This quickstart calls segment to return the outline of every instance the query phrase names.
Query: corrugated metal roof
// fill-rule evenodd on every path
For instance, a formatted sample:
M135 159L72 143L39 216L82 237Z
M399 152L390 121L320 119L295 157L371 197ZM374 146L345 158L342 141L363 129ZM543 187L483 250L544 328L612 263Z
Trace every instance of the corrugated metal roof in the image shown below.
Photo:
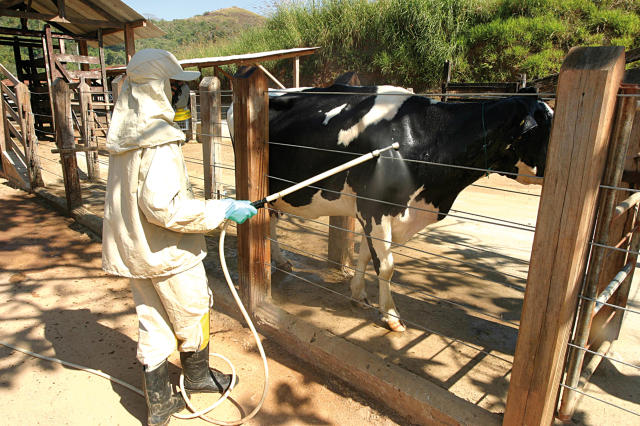
M65 0L65 16L73 23L56 23L77 36L96 32L100 26L90 23L85 23L81 20L114 21L122 24L145 20L147 19L120 0ZM135 39L149 38L162 36L166 33L150 21L146 21L145 25L134 28ZM52 0L32 0L30 12L57 15L58 9ZM120 44L124 42L124 31L109 33L111 29L103 28L106 33L103 38L105 45ZM15 6L16 1L0 1L0 8L5 8L9 6Z

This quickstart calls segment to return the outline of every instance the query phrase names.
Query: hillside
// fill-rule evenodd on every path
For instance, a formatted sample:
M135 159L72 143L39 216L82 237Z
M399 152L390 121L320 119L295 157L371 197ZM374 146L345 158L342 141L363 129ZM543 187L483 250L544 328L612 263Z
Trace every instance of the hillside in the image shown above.
M229 8L206 12L186 19L166 20L152 20L153 23L167 33L164 37L159 38L136 40L136 50L147 48L160 48L174 53L178 58L182 58L180 54L189 46L201 44L213 45L221 41L231 39L247 29L260 27L266 22L266 18L252 12L236 7ZM124 64L124 46L112 46L105 49L105 60L107 65Z

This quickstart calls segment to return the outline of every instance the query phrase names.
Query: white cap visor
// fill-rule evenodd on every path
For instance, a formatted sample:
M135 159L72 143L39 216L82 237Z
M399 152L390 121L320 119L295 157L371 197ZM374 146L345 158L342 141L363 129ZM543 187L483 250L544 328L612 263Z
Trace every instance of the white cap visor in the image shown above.
M177 73L171 76L170 79L176 80L189 81L196 79L202 74L198 71L182 71Z

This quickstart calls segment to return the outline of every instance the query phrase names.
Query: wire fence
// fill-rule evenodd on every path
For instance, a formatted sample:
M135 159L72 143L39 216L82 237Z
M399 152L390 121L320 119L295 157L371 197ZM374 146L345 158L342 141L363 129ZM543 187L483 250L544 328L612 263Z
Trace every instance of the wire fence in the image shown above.
M446 273L481 281L490 279L495 284L523 293L528 276L498 270L482 263L483 253L491 253L491 248L458 241L450 242L479 254L472 261L458 258L424 248L430 233L417 231L416 236L423 239L416 244L396 243L392 239L380 238L359 230L355 231L269 207L270 211L297 221L294 226L306 231L325 233L330 229L348 232L365 240L373 240L392 246L392 255L419 262ZM373 202L383 206L395 207L440 217L448 217L461 222L499 227L531 235L536 230L535 225L459 209L451 209L446 214L434 209L402 204L343 191L338 191L318 185L311 185L309 189L330 193L338 197ZM423 286L417 286L389 279L388 283L395 288L428 301L435 301L478 317L514 328L518 327L520 323L507 319L501 312L491 312L467 302L438 296ZM429 167L485 173L498 173L511 177L523 177L539 180L542 184L542 178L538 176L451 163L447 164L417 159L382 156L379 161L409 164L418 167ZM512 361L489 351L479 345L449 336L438 330L425 326L418 321L402 317L403 321L418 330L435 335L510 365ZM275 239L265 234L266 241L277 243L293 253L332 264L378 280L377 274L332 261L326 256L306 250L299 246ZM534 94L494 93L422 93L416 95L428 97L460 97L484 99L496 99L508 96L535 96L547 100L554 99L556 95L549 93ZM355 157L364 153L316 147L279 141L269 141L269 145L292 149L308 150L311 156L315 152ZM264 265L342 299L359 303L363 302L329 287L274 265ZM531 197L536 202L541 197L538 190L529 191L490 185L476 182L470 185L475 188L520 196ZM317 92L312 95L395 96L417 96L412 93L375 93ZM195 137L216 137L213 144L220 147L233 148L231 137L199 132L193 129ZM640 369L640 366L569 343L570 348L583 351L635 369ZM634 255L640 254L633 250L601 244L591 241L592 246ZM638 416L637 412L603 400L578 389L573 389L577 392ZM213 168L234 171L236 166L217 158ZM528 260L504 255L505 262L516 263L525 269L528 265ZM269 180L293 185L300 182L279 176L267 174ZM636 314L640 311L606 302L597 302L614 309ZM183 160L190 165L204 166L201 158L185 155ZM601 185L600 189L633 192L640 192L638 189ZM39 166L42 171L62 180L61 172L47 167ZM236 186L225 182L217 182L219 188L234 191ZM44 137L55 137L55 133L36 128L36 133ZM40 155L40 159L49 164L60 164L59 160ZM382 315L393 315L371 304L367 305ZM189 174L200 184L205 178L199 174ZM51 114L33 113L36 117L52 119ZM95 110L96 115L109 118L107 111ZM97 162L106 168L109 163L100 156ZM223 98L233 97L230 91L221 94ZM37 96L48 96L48 93L32 93ZM269 93L289 92L275 89ZM225 120L213 124L227 125ZM197 101L201 93L195 91ZM583 296L579 296L585 300L593 300ZM636 97L640 95L618 95ZM47 141L40 141L45 147ZM361 246L361 250L368 248Z

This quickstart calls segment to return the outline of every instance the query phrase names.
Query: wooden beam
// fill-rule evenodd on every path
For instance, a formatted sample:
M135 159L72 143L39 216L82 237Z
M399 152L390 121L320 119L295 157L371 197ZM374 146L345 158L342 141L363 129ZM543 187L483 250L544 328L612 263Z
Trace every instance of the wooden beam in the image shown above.
M259 200L268 195L268 184L266 176L268 172L268 110L268 87L266 75L255 67L241 69L234 77L233 110L234 116L234 136L236 196L238 200ZM240 293L249 312L253 314L260 303L270 297L270 245L266 237L269 233L269 216L266 209L261 209L255 217L237 227L238 233L238 264Z
M203 78L199 86L200 98L200 115L201 119L200 132L195 129L196 137L202 144L203 155L205 198L208 199L219 198L218 186L221 182L221 178L220 169L215 167L216 160L220 160L221 126L221 85L220 80L216 77L208 76Z
M293 70L293 87L300 87L300 58L301 57L298 56L294 57Z
M571 49L562 66L559 77L556 105L534 240L518 338L504 419L504 425L551 425L556 406L569 335L577 303L578 292L586 266L589 240L593 227L599 185L603 174L617 94L624 70L624 49L620 47L581 47Z
M66 54L56 54L56 60L60 62L69 62L85 64L100 64L100 61L98 57L90 56L83 54L78 55ZM87 45L86 41L82 41L79 45L84 44L85 47L83 52L88 53Z
M43 21L82 25L90 25L102 28L124 28L124 23L115 21L110 21L94 20L82 18L77 18L73 17L69 18L51 14L45 14L34 12L30 12L18 11L10 9L0 9L0 16L7 16L21 18L41 20Z
M66 17L66 13L65 0L55 0L58 10L58 16L64 19Z
M78 94L80 106L80 119L81 125L80 132L83 143L86 148L95 148L97 151L86 152L87 174L90 182L96 182L100 179L97 149L97 144L95 143L94 134L93 117L91 113L92 106L91 93L89 86L83 78L78 88Z
M147 21L143 19L144 20L139 20L127 22L125 25L130 27L134 29L140 27L146 27L147 25ZM124 25L123 28L119 29L104 29L102 33L103 37L104 36L119 32L124 30ZM96 37L97 37L97 33L92 33Z
M54 115L56 131L56 146L63 149L75 147L71 110L70 91L69 85L62 79L58 78L53 82L54 111ZM76 157L75 153L62 152L61 156L64 184L68 210L70 211L82 205L82 198Z
M35 37L39 38L43 36L43 31L27 30L12 28L0 27L0 34L15 35L22 36ZM51 37L53 38L71 40L81 40L94 41L97 39L83 36L76 36L67 34L55 33L51 33Z
M126 23L125 28L125 47L126 63L128 64L131 58L135 53L136 50L135 45L135 38L134 27Z

